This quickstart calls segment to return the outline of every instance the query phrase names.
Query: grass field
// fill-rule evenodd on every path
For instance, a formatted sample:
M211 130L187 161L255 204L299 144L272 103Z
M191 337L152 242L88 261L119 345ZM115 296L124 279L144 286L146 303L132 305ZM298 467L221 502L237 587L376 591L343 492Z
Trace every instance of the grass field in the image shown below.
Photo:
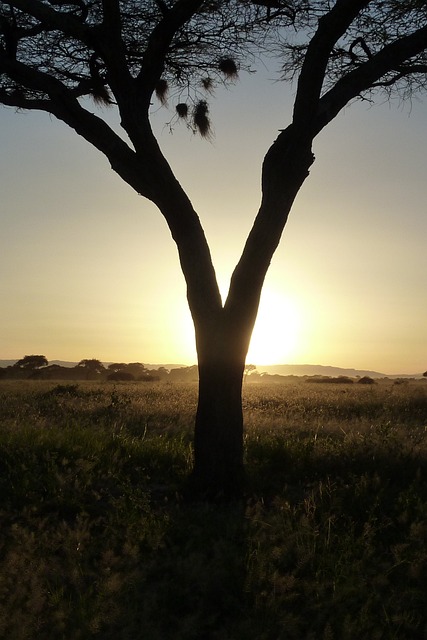
M192 459L192 428L198 391L195 385L137 383L69 384L30 381L0 382L0 637L9 640L71 640L97 638L104 640L324 640L427 639L427 384L425 380L399 384L383 380L374 385L312 384L297 379L282 385L245 384L244 393L247 493L241 502L229 505L186 504L181 497Z

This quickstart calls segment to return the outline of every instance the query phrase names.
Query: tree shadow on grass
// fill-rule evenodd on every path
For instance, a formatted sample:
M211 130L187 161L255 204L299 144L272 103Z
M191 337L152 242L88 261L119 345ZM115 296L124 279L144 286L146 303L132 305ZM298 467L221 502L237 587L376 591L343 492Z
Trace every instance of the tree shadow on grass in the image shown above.
M20 448L11 445L3 457L0 453L0 514L2 521L0 546L0 636L15 640L38 638L45 640L85 640L96 636L104 640L225 640L262 638L262 634L254 633L250 620L250 602L246 595L247 525L244 501L227 504L190 503L183 500L181 495L186 482L184 449L167 442L154 452L149 442L131 446L114 440L94 456L79 448L76 453L71 447L54 444Z
M235 638L256 637L244 629L246 558L246 542L243 506L238 504L223 506L203 504L181 505L168 510L168 527L158 549L146 560L147 565L126 597L128 604L127 611L133 611L134 621L120 621L117 630L121 629L121 638L135 638L135 630L139 629L140 637L155 640L198 640L207 639L230 640ZM130 628L125 631L127 622Z
M185 453L171 442L163 444L163 455L146 441L137 446L114 440L94 458L68 448L26 447L3 456L2 535L0 542L0 635L15 640L30 638L78 640L95 637L105 640L289 640L328 638L421 638L427 623L424 609L426 569L427 497L425 457L387 433L377 440L346 442L338 437L315 437L311 434L277 432L247 442L248 493L241 501L228 504L185 503L180 496L185 476Z
M376 441L346 444L341 437L325 437L322 443L311 434L299 434L248 445L248 474L247 493L242 501L226 505L167 503L167 524L160 544L148 559L144 570L127 594L128 612L133 611L132 629L140 628L141 636L158 640L292 640L326 638L419 638L427 622L423 604L427 561L425 539L427 515L426 459L387 435ZM135 637L130 629L125 638Z

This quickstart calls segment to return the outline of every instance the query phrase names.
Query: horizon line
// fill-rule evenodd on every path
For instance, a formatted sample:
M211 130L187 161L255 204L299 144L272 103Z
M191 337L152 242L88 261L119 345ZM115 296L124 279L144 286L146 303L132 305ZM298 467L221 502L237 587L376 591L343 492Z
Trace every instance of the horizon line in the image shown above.
M264 367L293 367L297 368L310 367L317 367L327 369L334 369L348 371L360 371L360 372L377 374L385 377L390 376L423 376L423 372L412 372L388 373L364 367L344 366L307 363L268 363L258 364L247 362L247 366L253 364L258 371ZM137 360L131 360L128 364L132 362L139 362L145 366L156 367L177 367L175 368L197 366L197 361L190 364L175 362L141 362ZM55 362L64 362L73 364L77 364L83 359L77 360L71 360L60 358L47 359L48 363ZM118 362L122 362L122 360L105 360L97 358L102 364L108 365ZM23 358L0 358L0 362L16 362ZM86 360L91 358L82 358Z

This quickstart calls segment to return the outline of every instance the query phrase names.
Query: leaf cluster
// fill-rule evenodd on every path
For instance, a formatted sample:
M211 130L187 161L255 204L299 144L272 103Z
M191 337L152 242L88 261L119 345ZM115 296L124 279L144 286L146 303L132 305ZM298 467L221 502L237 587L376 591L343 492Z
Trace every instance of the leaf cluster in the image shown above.
M293 79L300 75L301 94L311 106L333 89L338 89L321 110L324 115L329 109L328 121L350 100L378 89L391 93L396 91L405 98L426 87L427 7L425 0L338 0L333 6L326 0L111 0L14 0L0 3L0 103L18 108L46 110L65 121L88 139L87 123L82 127L81 99L90 95L100 105L118 104L123 125L136 148L140 144L134 121L136 111L147 116L154 93L163 105L173 100L177 119L191 117L191 126L205 136L209 135L210 125L206 98L218 82L227 84L235 80L240 69L250 70L260 55L267 54L280 58L283 79ZM325 125L314 125L314 132Z
M36 0L32 2L17 0L13 2L0 2L0 100L5 104L23 108L43 108L65 88L75 99L90 95L98 103L109 105L117 101L117 95L126 83L137 93L150 97L154 91L163 104L171 88L190 97L194 104L200 101L199 91L211 90L215 83L234 80L240 67L249 68L257 41L262 38L267 19L265 10L247 1L201 0L123 0L73 0L69 2L54 0Z

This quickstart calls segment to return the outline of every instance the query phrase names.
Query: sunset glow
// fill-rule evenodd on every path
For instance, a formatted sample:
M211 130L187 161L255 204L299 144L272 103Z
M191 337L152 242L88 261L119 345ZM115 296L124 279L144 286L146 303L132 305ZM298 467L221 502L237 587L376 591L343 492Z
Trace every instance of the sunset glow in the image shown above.
M19 358L32 353L42 353L49 359L77 360L94 357L103 361L196 364L194 333L176 248L161 214L114 174L103 157L64 125L41 113L17 114L5 108L0 111L1 270L0 359ZM251 364L318 364L371 369L388 373L419 373L427 369L427 299L425 151L427 147L425 104L416 102L407 111L381 104L370 107L360 102L345 110L315 143L316 162L295 203L267 277L247 362ZM263 155L291 116L292 94L284 83L272 83L268 73L243 77L231 91L218 91L210 106L215 135L211 142L202 141L183 127L177 127L171 135L165 125L169 112L156 106L152 121L161 146L200 216L220 282L228 282L260 204L260 173Z
M289 299L279 292L266 287L263 292L257 319L252 337L250 346L246 361L251 364L259 365L273 363L284 363L293 361L298 352L299 344L299 331L301 320L296 305Z

